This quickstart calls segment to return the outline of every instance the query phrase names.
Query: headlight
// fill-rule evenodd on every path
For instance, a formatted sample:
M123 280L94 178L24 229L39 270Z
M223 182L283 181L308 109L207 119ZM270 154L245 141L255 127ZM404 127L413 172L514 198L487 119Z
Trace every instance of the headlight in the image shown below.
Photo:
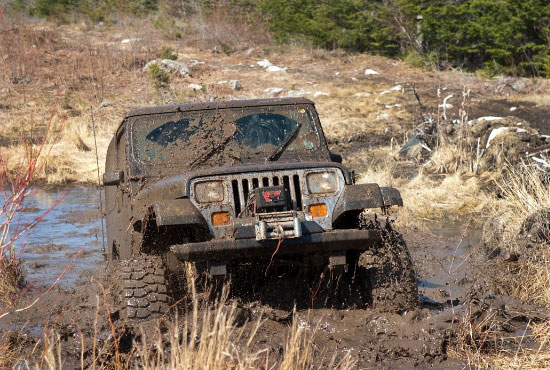
M306 178L307 182L308 191L312 194L318 194L333 193L338 190L338 186L336 177L334 172L317 172L308 174Z
M220 202L224 200L224 187L222 181L210 181L206 182L201 182L196 184L194 189L195 195L196 200L200 203L215 202Z

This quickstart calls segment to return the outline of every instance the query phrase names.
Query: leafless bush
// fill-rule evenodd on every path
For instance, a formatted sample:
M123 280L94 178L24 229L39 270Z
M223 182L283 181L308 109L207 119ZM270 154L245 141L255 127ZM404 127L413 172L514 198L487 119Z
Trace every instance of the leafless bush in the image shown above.
M30 220L26 220L23 216L23 211L32 198L33 192L38 176L43 169L45 163L44 158L48 156L57 138L48 144L48 140L55 116L56 106L55 104L42 138L38 139L33 136L33 129L32 124L29 130L29 136L25 140L25 155L21 158L12 158L0 149L0 195L2 199L2 206L0 210L0 303L9 306L13 305L18 293L25 283L20 257L23 248L22 241L25 235L33 230L58 202L54 203L50 208L40 215Z

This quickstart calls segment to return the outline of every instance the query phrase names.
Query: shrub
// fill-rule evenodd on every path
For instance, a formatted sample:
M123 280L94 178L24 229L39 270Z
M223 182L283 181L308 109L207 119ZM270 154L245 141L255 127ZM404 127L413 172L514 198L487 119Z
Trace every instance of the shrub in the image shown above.
M158 65L154 64L149 67L149 69L150 77L154 87L158 89L165 88L169 85L170 75L166 72L161 69Z
M177 53L174 52L173 48L164 46L160 51L158 57L162 59L176 60L178 56Z

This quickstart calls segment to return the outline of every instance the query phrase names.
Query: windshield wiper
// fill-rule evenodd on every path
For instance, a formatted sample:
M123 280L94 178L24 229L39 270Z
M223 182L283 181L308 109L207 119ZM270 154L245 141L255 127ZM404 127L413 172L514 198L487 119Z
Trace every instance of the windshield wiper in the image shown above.
M286 148L292 141L295 138L301 127L301 123L298 123L297 127L292 131L270 156L268 156L266 161L272 161L276 159Z

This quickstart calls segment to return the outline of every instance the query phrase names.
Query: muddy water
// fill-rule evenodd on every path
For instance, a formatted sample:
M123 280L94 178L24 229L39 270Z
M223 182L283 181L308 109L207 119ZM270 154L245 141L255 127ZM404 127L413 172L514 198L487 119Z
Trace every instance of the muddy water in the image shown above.
M67 286L72 285L83 276L82 272L95 268L104 259L101 252L102 246L102 234L99 210L98 189L89 187L74 187L71 189L39 190L30 197L23 214L23 224L40 216L61 199L60 203L49 212L30 234L22 239L22 257L27 273L27 281L32 284L48 285L54 282L60 277L59 284Z

